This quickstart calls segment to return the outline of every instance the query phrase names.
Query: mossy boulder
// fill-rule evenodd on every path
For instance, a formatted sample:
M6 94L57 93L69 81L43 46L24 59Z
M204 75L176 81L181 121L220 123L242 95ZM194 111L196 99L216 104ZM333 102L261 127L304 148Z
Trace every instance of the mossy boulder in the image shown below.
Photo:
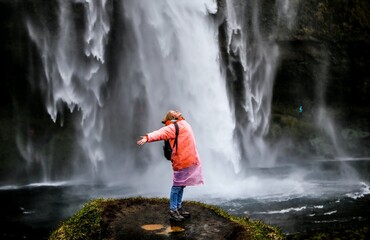
M191 212L191 217L182 222L173 222L168 219L168 207L169 203L168 199L150 198L139 198L113 199L98 199L90 201L79 211L73 216L60 225L60 227L51 234L49 240L56 240L111 239L209 239L285 239L279 230L260 221L253 221L247 218L241 218L230 215L218 207L197 202L190 201L184 202L184 208Z

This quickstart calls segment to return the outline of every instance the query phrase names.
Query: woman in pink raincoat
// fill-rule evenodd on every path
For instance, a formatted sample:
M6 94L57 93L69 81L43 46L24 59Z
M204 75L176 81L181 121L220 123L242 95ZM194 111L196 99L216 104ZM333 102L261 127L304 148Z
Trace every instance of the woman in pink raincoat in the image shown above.
M190 213L182 209L182 199L185 186L193 186L203 184L203 179L200 159L197 150L194 135L191 126L185 120L180 112L171 110L165 116L162 122L166 125L158 130L154 131L143 136L137 142L138 145L144 145L145 143L163 140L169 140L172 147L175 141L176 133L175 125L172 123L176 122L178 126L179 130L177 143L177 147L173 148L171 157L173 173L173 184L170 195L170 218L177 221L181 221L190 215Z

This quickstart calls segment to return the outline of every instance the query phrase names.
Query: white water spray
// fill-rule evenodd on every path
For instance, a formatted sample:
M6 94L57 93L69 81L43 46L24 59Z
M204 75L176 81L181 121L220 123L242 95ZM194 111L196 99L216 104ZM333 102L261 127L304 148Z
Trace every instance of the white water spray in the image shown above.
M295 25L295 21L297 14L297 9L300 2L300 0L278 0L277 2L276 0L277 10L278 8L277 17L278 25L283 25L281 26L286 27L289 29L293 29Z
M148 0L136 1L124 1L123 7L126 23L133 33L134 42L130 53L124 56L122 61L125 66L119 74L127 84L141 86L128 93L124 84L120 93L125 92L131 95L131 99L140 98L147 99L147 104L149 109L147 126L143 125L141 134L161 127L160 121L169 109L178 108L193 127L198 147L205 169L218 163L226 163L236 170L238 169L238 153L235 149L232 136L234 125L226 93L225 84L221 74L218 57L217 27L212 23L208 13L217 11L216 2L211 0L153 1ZM163 159L157 145L151 145L151 155L156 159Z
M327 80L329 65L329 60L328 51L322 50L318 53L316 53L321 60L317 71L316 82L316 89L315 91L317 100L316 115L315 122L316 120L316 125L324 134L328 139L331 146L327 146L324 148L328 149L332 148L331 154L330 152L329 155L333 155L333 157L347 157L338 136L336 124L331 115L327 106L325 98L328 78Z
M227 36L228 40L228 51L237 57L243 68L244 95L244 110L247 116L247 122L240 123L242 141L245 154L250 166L272 166L275 162L275 150L268 146L264 139L269 129L273 84L279 51L278 47L274 41L269 41L276 32L266 33L261 33L260 13L261 9L259 1L236 1L227 0L226 3L227 24L228 30ZM280 20L286 11L293 12L290 1L277 1L277 9ZM289 14L287 21L291 26L294 19L294 14Z
M114 5L122 8L117 10L121 15L116 24L123 27L114 32L117 41L112 43L113 57L106 50L108 36L110 32L109 1L79 1L60 1L56 34L50 31L46 23L39 25L30 18L26 23L31 38L36 44L42 57L43 68L47 85L42 87L48 89L47 110L54 122L62 112L63 104L67 105L71 112L78 109L82 115L80 123L75 126L82 134L80 141L84 155L90 160L95 172L102 172L109 181L122 177L126 179L140 173L138 169L159 164L152 159L162 159L161 153L156 145L148 147L145 156L135 151L135 141L139 135L161 127L160 121L165 113L172 108L178 108L194 128L201 156L205 165L212 165L216 162L228 163L233 169L238 169L238 153L234 148L232 134L234 126L223 80L220 71L218 59L217 27L211 21L208 14L217 10L217 2L210 0L164 1L132 0L122 1ZM73 18L76 4L83 4L85 12L85 25L77 28ZM106 61L107 55L112 59L111 63L116 64L111 72L107 71ZM107 96L103 98L101 92L104 86L109 86ZM84 29L84 40L79 39L82 29Z
M101 139L104 123L99 109L103 106L103 101L101 95L101 88L107 81L107 75L104 63L105 54L104 50L107 43L107 36L110 26L106 0L101 1L58 1L59 6L58 21L57 26L51 26L57 28L56 32L53 32L46 27L49 23L44 19L40 18L41 24L36 24L36 20L28 19L27 24L28 31L31 38L36 44L40 52L44 73L46 80L46 86L41 87L47 89L47 110L54 122L57 120L58 114L62 114L62 104L66 104L69 108L71 112L77 109L81 111L82 117L80 124L77 128L81 130L82 134L80 141L82 147L87 158L91 160L92 165L95 170L98 162L104 160L104 151L101 147ZM86 24L85 41L81 42L78 36L80 33L76 26L73 16L75 15L74 8L75 4L84 4L86 18L84 21Z
M208 165L216 168L215 163L222 164L217 168L224 169L223 164L229 165L238 173L240 156L234 144L233 133L235 126L226 92L225 81L220 71L219 55L217 37L217 27L211 20L208 14L217 12L217 4L214 0L171 1L127 0L121 2L122 26L114 35L123 42L117 41L113 47L115 70L108 73L105 59L107 55L106 48L110 29L108 1L101 1L79 1L73 2L59 1L58 26L56 34L30 20L26 23L32 40L36 43L41 55L48 90L47 109L54 122L61 113L63 103L67 105L71 111L80 110L82 116L80 124L75 127L83 133L80 141L84 155L90 160L95 171L100 171L97 163L102 162L106 167L107 175L112 175L110 171L125 168L128 174L132 174L131 169L143 165L148 165L152 160L143 160L163 157L157 146L151 146L146 153L152 157L145 157L135 153L133 144L138 136L161 126L159 122L166 111L172 108L178 108L193 126L202 159L206 170ZM277 45L268 40L260 31L258 1L234 3L227 0L227 10L229 53L237 54L243 66L243 79L245 87L245 96L244 109L248 117L248 124L242 126L242 136L248 160L255 166L271 166L274 162L273 150L268 147L263 138L268 131L271 106L272 89L278 51ZM80 31L73 19L74 4L84 4L85 14L84 41L78 38ZM111 79L108 98L102 98L101 90ZM245 17L250 13L251 25L247 27ZM253 11L245 11L250 5Z

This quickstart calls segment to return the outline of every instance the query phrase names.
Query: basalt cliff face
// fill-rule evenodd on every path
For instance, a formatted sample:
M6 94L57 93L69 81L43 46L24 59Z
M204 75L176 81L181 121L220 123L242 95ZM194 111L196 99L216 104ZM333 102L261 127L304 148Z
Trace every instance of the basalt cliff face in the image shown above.
M367 17L370 13L370 4L361 0L348 2L343 0L328 1L324 0L316 1L296 1L294 19L291 24L279 23L276 7L278 1L272 0L263 0L258 4L259 17L258 23L263 40L275 42L279 45L279 61L274 88L274 103L302 102L303 100L315 102L317 80L325 81L326 101L329 105L353 105L366 106L370 99L369 91L370 79L367 69L370 62L368 55L370 42L370 21ZM226 57L227 43L222 35L227 27L225 15L227 10L226 0L218 0L220 25L221 51ZM323 64L326 69L322 72ZM245 11L245 15L252 13Z

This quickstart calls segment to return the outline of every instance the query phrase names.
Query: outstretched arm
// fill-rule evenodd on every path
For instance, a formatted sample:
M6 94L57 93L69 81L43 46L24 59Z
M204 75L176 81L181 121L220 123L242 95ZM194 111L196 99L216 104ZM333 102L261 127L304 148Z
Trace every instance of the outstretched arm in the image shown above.
M175 138L175 128L173 124L167 126L160 128L160 129L147 134L148 135L142 136L141 135L141 139L137 141L138 146L139 145L143 145L148 142L151 142L163 140L167 140L173 138Z
M141 136L141 139L137 141L137 144L140 145L144 145L147 141L147 136Z

